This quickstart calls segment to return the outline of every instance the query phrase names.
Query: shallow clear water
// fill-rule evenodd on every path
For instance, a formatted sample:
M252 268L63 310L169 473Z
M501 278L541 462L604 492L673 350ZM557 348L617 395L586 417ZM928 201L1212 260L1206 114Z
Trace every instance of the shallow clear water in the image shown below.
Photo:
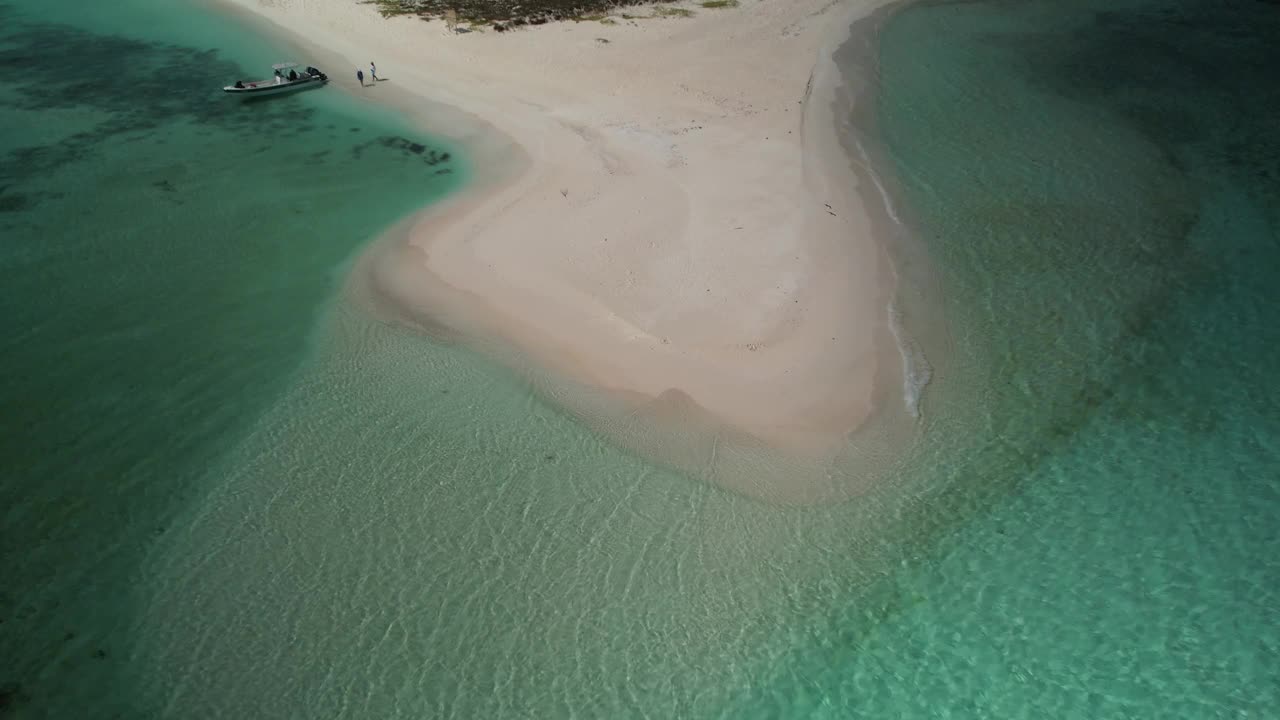
M364 238L453 181L399 142L363 142L414 134L329 90L235 113L205 94L140 114L112 97L79 102L69 67L39 71L58 93L6 81L3 142L52 148L5 161L4 352L4 596L0 640L8 713L18 717L1260 717L1277 704L1280 413L1272 387L1279 162L1265 108L1280 104L1266 80L1276 19L1266 3L1133 3L925 3L900 12L884 29L877 123L945 304L947 335L918 337L938 371L923 402L926 441L880 491L840 506L776 508L659 470L602 442L501 370L465 351L374 322L342 291L343 266ZM155 13L153 42L125 51L96 32L130 28L120 15L40 7L93 34L8 24L3 67L28 64L54 46L92 51L117 72L178 66L217 85L241 73L218 63L269 64L263 42L209 16L199 26L141 0L121 11ZM261 142L263 119L313 142ZM71 153L57 153L76 132L93 133Z
M177 513L203 497L208 475L288 386L313 345L352 252L376 232L416 206L455 187L463 169L444 149L394 118L327 90L259 103L230 102L218 89L237 77L259 75L286 51L194 5L134 0L111 3L0 2L0 313L7 329L1 342L0 515L3 519L4 580L0 585L0 674L5 708L20 717L110 715L133 706L125 676L136 626L131 593L149 580L139 571L145 554L166 543ZM419 153L401 146L404 138L432 145Z
M1267 717L1280 699L1280 470L1280 398L1275 390L1280 232L1280 146L1274 121L1280 96L1268 75L1279 61L1280 16L1270 4L1251 2L1079 2L922 3L896 14L882 36L878 118L905 195L925 234L946 303L949 337L925 349L952 354L947 373L930 399L933 488L910 522L924 551L878 590L901 599L885 618L860 623L855 599L830 611L830 629L850 633L842 650L800 648L764 696L777 702L778 714L883 717ZM802 687L821 688L797 701Z

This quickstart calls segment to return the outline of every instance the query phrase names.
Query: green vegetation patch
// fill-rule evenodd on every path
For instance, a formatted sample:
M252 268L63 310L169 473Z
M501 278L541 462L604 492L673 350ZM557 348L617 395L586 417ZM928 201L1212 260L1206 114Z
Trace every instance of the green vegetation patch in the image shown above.
M548 22L570 20L589 20L608 24L610 14L624 7L652 4L652 0L355 0L361 4L373 4L384 17L412 15L428 20L445 19L452 24L478 24L493 23L493 30L502 31L526 25L540 25ZM655 9L655 16L689 16L691 11L675 8Z
M660 5L653 8L653 17L693 17L694 11L684 8L680 8Z
M361 0L361 4L371 4L377 6L378 11L384 18L402 15L417 15L418 13L416 0Z

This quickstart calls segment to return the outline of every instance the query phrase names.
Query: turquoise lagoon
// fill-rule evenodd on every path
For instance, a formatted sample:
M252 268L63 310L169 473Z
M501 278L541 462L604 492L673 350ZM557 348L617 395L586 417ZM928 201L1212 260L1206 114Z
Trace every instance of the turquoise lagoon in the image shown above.
M134 595L147 585L141 560L167 543L182 512L203 498L228 453L289 387L321 337L349 261L361 244L410 210L456 188L466 169L443 146L392 116L330 90L259 103L236 103L218 90L238 77L262 76L289 51L196 4L139 0L105 3L56 3L10 0L0 6L0 303L6 328L1 356L0 508L4 569L0 590L0 683L5 717L147 717L129 680L139 616Z
M1280 153L1273 126L1276 10L1265 2L972 2L912 4L883 19L876 93L848 128L879 149L932 269L919 276L942 301L946 332L918 334L937 371L923 399L922 440L877 491L838 506L776 508L679 477L603 443L502 370L463 350L372 321L342 290L347 264L362 243L411 209L456 187L461 169L440 144L336 91L245 107L175 83L185 76L212 87L276 60L273 44L194 5L132 0L108 10L9 0L4 10L1 300L5 315L3 468L4 584L0 597L1 717L78 717L1226 718L1261 717L1279 704L1280 410L1274 390Z

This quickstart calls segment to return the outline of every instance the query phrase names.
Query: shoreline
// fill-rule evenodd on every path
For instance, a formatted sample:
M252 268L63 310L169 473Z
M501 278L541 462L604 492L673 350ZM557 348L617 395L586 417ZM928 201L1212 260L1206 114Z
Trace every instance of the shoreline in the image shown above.
M887 308L890 329L901 354L903 401L908 413L917 420L923 417L922 405L926 389L936 374L946 375L948 370L947 333L940 313L935 311L941 294L940 283L920 234L923 230L899 214L895 207L895 200L904 196L896 173L884 169L893 167L887 148L877 140L879 122L873 100L874 89L879 81L878 39L882 26L909 3L893 2L876 8L858 19L845 41L838 46L832 56L844 68L857 68L859 72L842 72L843 81L834 98L836 118L844 118L845 127L837 133L854 166L854 173L873 184L880 202L866 202L866 212L883 215L878 226L894 229L891 271L894 275L895 292Z
M888 0L804 0L716 10L690 18L657 19L614 26L574 23L482 36L448 36L440 23L381 17L370 7L339 0L220 0L321 47L320 56L355 61L372 46L389 80L363 90L463 148L473 180L455 195L418 213L361 255L351 276L351 293L374 314L496 356L532 382L537 390L619 444L685 472L770 502L807 503L862 494L916 433L912 400L893 397L911 370L893 317L898 278L888 245L901 230L885 226L884 187L849 155L838 132L835 104L845 82L833 54L851 38L853 23L892 3ZM359 92L334 64L331 77ZM691 38L712 48L694 53Z

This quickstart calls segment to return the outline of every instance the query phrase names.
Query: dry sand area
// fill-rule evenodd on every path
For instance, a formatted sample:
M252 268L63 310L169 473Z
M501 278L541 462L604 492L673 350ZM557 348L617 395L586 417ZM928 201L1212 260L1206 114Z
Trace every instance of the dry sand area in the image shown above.
M806 502L856 493L892 453L889 437L903 437L902 363L886 312L895 284L881 198L840 144L832 103L842 78L829 58L854 20L885 4L884 0L742 0L737 7L707 8L689 2L687 18L641 6L617 11L609 21L561 22L504 32L449 33L443 22L407 17L381 18L373 6L350 0L231 0L288 31L347 90L405 109L430 132L459 142L474 170L471 186L444 203L431 206L369 251L352 280L379 314L425 328L448 329L453 336L514 363L550 396L622 444L739 491L777 502ZM387 81L361 91L354 72L374 60Z

